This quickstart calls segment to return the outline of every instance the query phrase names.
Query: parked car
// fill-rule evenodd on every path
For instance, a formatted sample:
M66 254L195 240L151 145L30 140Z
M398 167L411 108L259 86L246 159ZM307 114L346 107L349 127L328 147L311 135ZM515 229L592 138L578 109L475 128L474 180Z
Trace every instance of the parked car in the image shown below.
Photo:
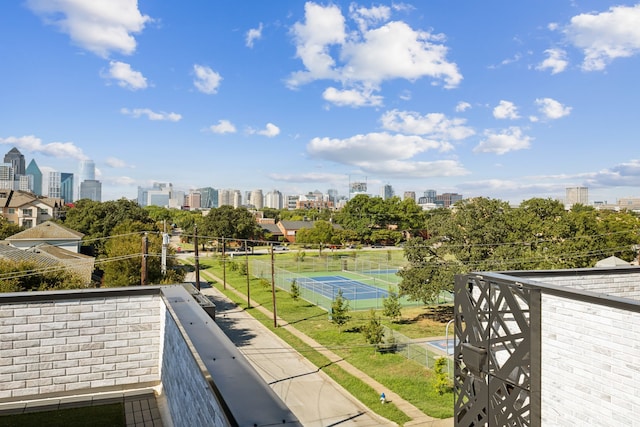
M273 251L287 251L288 249L287 247L279 245L274 245L273 247Z

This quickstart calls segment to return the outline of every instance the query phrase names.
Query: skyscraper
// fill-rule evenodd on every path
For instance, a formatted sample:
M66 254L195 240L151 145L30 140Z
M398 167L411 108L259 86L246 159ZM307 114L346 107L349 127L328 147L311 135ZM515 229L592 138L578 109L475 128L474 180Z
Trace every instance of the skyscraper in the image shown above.
M13 167L14 175L25 175L25 158L17 148L13 147L10 151L5 154L4 159L4 163L8 163Z
M74 199L74 173L61 173L60 176L61 181L60 182L60 196L64 201L64 203L71 203Z
M96 180L85 180L80 183L79 199L89 199L94 201L101 202L101 182Z
M36 195L41 196L43 195L42 191L43 175L35 160L33 158L27 167L25 171L25 175L30 177L31 191Z
M86 198L81 195L82 192L81 189L83 181L95 181L95 163L91 160L81 160L79 166L77 186L78 186L77 195L77 199ZM90 188L96 184L89 184L87 188Z

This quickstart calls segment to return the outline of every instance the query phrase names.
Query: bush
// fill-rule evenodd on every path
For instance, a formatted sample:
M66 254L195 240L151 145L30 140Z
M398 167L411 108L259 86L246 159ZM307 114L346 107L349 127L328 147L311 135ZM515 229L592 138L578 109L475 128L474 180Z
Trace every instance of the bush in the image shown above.
M452 385L448 375L447 366L447 359L444 357L440 357L436 359L434 368L436 379L434 386L437 393L442 395L452 390Z
M293 280L290 287L290 293L291 297L293 300L297 300L299 298L300 294L300 290L298 285L297 284L296 279L293 279Z

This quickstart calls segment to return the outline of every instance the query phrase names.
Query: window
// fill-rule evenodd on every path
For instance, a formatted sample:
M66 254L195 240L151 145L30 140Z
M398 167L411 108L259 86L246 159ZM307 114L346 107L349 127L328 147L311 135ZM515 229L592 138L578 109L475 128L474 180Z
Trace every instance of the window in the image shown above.
M47 209L45 208L41 208L39 212L40 215L48 215L49 213Z
M8 209L7 213L10 214L15 214L15 208L8 208Z
M32 216L32 209L22 209L22 215L25 216L30 216L28 217Z

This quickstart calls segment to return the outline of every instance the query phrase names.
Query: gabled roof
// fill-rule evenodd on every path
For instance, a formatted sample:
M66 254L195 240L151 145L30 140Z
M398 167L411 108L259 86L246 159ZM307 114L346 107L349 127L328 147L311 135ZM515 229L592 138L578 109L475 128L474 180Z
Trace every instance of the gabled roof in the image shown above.
M93 260L94 257L70 251L63 248L45 243L43 243L28 249L27 252L29 252L50 258L52 258L63 261L73 260L84 261Z
M610 256L610 257L600 260L595 264L595 267L605 267L626 266L631 265L630 263L619 258L615 256Z
M34 227L25 230L6 238L7 241L26 240L81 240L84 234L50 221L46 221Z
M259 224L263 230L265 230L273 235L282 235L283 233L281 229L275 224L269 223L263 223Z

